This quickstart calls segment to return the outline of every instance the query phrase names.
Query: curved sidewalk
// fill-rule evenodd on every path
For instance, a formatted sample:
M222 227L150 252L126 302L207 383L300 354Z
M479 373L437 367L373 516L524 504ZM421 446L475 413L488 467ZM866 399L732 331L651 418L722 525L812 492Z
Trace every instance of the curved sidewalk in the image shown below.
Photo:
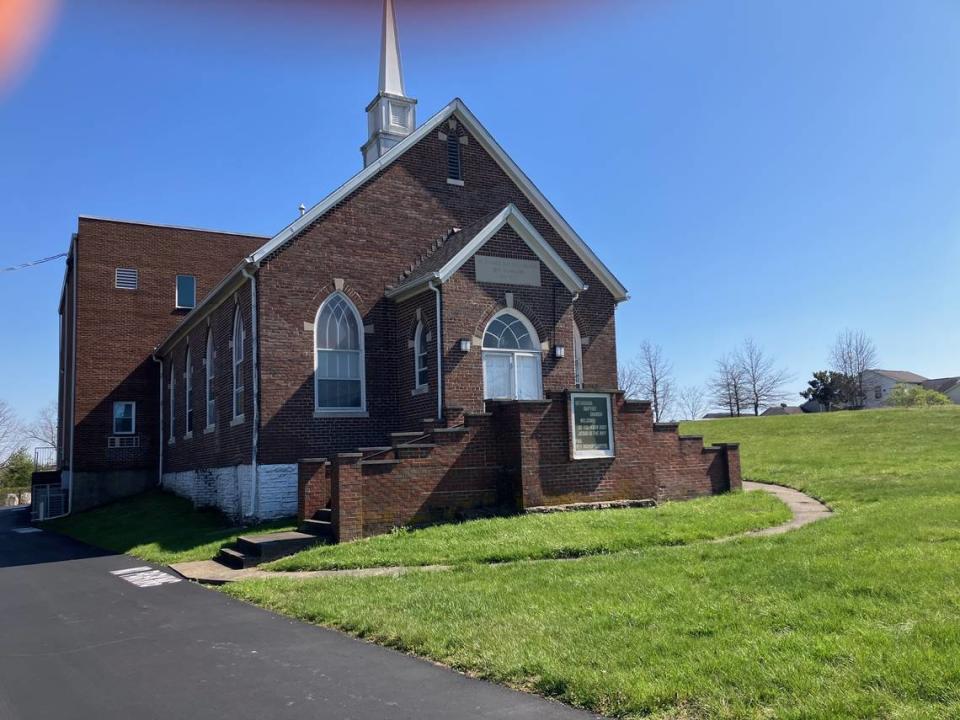
M234 570L212 560L172 564L168 566L184 578L205 584L218 585L245 579L260 578L310 579L336 577L356 577L397 576L408 572L441 571L452 569L452 565L440 565L397 567L381 567L356 569L278 572L261 570L255 567L242 570ZM705 541L711 543L722 543L746 537L779 535L807 525L830 516L834 513L829 507L817 500L795 489L773 484L743 481L743 491L763 491L774 495L788 506L793 515L791 520L780 525ZM557 562L557 557L529 560L519 560L514 562ZM566 560L580 560L592 556L584 555ZM497 563L503 565L511 563Z

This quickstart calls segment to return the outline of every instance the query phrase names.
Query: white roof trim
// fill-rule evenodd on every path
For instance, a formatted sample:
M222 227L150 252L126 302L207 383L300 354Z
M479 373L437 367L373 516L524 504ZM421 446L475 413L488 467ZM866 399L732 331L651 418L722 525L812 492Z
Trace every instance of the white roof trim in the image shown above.
M446 282L504 226L509 225L548 268L564 285L573 294L585 291L587 287L575 272L563 260L520 211L516 206L511 203L495 217L443 266L435 272L420 278L415 282L395 289L386 293L387 297L402 299L412 296L425 289L430 283L438 280L442 283Z
M458 118L511 179L517 184L527 198L546 219L579 257L607 288L618 303L628 298L626 289L613 275L538 189L498 144L458 97L432 117L419 128L376 161L356 175L281 231L249 257L249 262L258 262L281 247L381 170L386 167L425 137L437 129L443 121L455 113Z

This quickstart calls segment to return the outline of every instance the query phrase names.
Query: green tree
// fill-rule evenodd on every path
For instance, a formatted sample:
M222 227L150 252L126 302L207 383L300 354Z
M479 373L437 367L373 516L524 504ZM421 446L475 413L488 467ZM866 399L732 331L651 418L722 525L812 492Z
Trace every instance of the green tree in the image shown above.
M26 448L22 447L12 452L0 473L0 487L13 488L30 487L34 466L32 457Z
M886 402L890 405L896 407L918 408L935 406L948 405L952 403L949 397L939 392L916 385L897 384Z
M814 372L812 379L808 381L809 387L799 394L809 400L815 400L829 412L838 406L851 403L856 395L856 385L853 379L842 373L825 370Z

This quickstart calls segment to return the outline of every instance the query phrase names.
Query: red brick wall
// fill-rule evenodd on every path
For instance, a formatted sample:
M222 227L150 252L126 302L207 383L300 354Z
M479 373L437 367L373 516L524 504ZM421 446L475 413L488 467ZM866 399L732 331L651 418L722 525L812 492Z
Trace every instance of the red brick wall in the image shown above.
M446 146L432 133L263 263L259 271L262 411L261 458L262 463L294 462L301 457L333 456L335 452L384 443L389 431L410 429L411 424L435 416L436 388L432 378L429 394L412 399L412 353L406 346L412 332L410 311L417 306L432 316L433 292L398 306L384 298L385 288L397 284L400 274L454 227L465 227L513 202L589 287L572 310L590 344L585 351L585 364L591 384L608 387L616 383L616 354L612 296L522 194L518 188L471 137L463 148L464 187L446 183ZM373 331L365 335L368 418L314 418L313 323L320 304L335 290L335 279L343 279L343 288ZM483 392L476 365L469 375L457 370L460 327L444 330L445 370L454 369L450 405L462 401L476 407ZM536 298L519 287L509 287L521 303L529 303L542 326L545 340L552 336L552 290L555 282L544 266L545 283ZM572 384L572 351L565 362L544 361L553 388ZM467 291L444 288L445 321L457 316L456 295ZM572 350L572 327L569 308L557 315L565 345ZM487 294L491 305L507 286L478 291ZM529 251L507 242L500 251L521 254ZM570 303L568 291L557 297L558 308ZM470 328L484 319L473 307ZM479 352L469 357L479 362Z
M76 246L78 266L77 308L77 362L75 426L75 470L84 471L151 469L157 467L159 374L158 365L149 358L154 348L181 320L187 311L175 309L175 277L181 273L197 277L197 300L201 300L243 257L264 242L264 238L84 218L80 218ZM137 402L137 428L142 447L137 450L107 450L107 437L112 434L113 401L132 400ZM115 290L115 269L122 266L139 270L139 290Z
M229 299L207 314L207 322L201 322L164 357L164 472L184 471L189 469L222 467L252 463L253 404L252 359L253 350L250 282L246 281ZM239 307L245 331L243 360L240 366L244 392L242 420L234 419L232 349L234 318ZM208 329L213 331L215 373L213 378L216 418L212 429L207 429L206 367L205 363ZM185 363L188 344L190 349L193 378L193 433L189 438L186 433L186 398ZM174 442L170 443L169 385L171 362L176 372Z

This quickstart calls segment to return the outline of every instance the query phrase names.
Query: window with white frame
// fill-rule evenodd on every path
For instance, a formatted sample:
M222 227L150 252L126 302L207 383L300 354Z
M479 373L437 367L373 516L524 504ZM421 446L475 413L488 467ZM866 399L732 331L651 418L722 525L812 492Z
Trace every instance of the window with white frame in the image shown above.
M423 323L419 322L416 329L414 341L415 381L416 388L419 389L427 387L428 381L428 347L427 332Z
M242 363L244 359L245 332L243 322L243 317L239 307L236 307L231 345L232 351L233 385L233 418L242 417L244 409L244 383L242 371Z
M185 433L187 437L192 436L193 430L193 378L192 355L190 347L188 345L185 355L184 380L185 392Z
M581 388L584 386L583 367L583 350L582 337L578 327L575 322L573 326L574 344L574 383L576 388Z
M195 276L189 275L177 275L176 280L176 308L181 309L191 309L195 307L196 303L196 280Z
M215 376L215 354L213 333L212 328L208 330L206 347L205 364L205 383L206 405L206 424L208 428L214 427L216 423L216 410L214 380Z
M485 399L512 399L529 400L542 398L542 383L541 360L538 337L531 323L514 309L507 309L497 314L488 324L483 337L482 352Z
M365 411L365 380L363 327L360 315L353 303L342 293L336 292L324 301L318 311L315 322L315 407L318 412Z
M113 435L127 435L134 434L136 429L136 403L132 401L118 401L113 403Z
M176 425L176 401L175 399L176 385L175 365L171 362L168 387L169 397L169 435L168 439L171 444L175 441Z

